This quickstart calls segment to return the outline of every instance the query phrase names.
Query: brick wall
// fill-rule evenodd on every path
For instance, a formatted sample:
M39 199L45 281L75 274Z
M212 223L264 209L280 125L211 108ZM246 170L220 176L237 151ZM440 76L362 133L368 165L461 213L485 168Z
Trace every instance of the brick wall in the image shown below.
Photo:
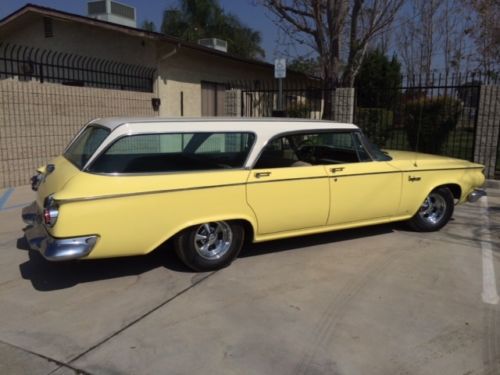
M0 80L0 188L27 184L35 169L44 164L52 157L61 153L74 134L87 122L97 117L122 116L154 116L158 114L152 108L151 99L155 94L115 90L67 86L56 84L32 82L22 82L11 79Z

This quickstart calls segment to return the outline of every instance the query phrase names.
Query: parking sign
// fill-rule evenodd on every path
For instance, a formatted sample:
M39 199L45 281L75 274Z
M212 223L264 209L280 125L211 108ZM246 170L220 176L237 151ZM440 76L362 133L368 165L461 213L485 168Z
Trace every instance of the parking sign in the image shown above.
M274 77L277 78L285 78L286 76L286 59L284 58L278 58L280 59L275 59L274 68Z

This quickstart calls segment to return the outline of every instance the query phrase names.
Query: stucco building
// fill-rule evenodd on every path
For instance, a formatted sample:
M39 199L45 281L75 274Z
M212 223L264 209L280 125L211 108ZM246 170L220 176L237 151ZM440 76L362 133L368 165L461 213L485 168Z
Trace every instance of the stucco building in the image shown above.
M0 21L0 42L26 46L130 64L146 66L156 70L153 94L161 100L158 115L163 116L202 116L224 115L225 84L232 81L243 81L250 82L269 81L273 79L273 65L265 62L242 58L196 44L183 42L176 38L157 33L44 7L28 4ZM288 80L304 80L304 76L297 73L289 72Z

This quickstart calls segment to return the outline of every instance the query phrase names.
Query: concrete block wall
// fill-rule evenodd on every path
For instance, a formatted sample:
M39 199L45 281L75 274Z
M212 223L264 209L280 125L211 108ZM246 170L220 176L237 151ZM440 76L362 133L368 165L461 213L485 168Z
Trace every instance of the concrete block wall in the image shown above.
M480 89L480 95L477 119L476 137L474 151L474 161L485 165L485 174L487 178L495 178L495 168L497 161L497 151L499 147L500 119L500 86L496 85L483 85Z
M333 91L332 106L332 120L340 122L353 123L355 88L337 88Z
M27 184L37 167L44 164L52 157L60 154L71 139L83 125L94 118L114 116L157 116L150 103L154 93L145 93L93 88L64 86L59 84L41 83L33 81L21 82L14 79L5 79L0 81L0 188L23 185Z

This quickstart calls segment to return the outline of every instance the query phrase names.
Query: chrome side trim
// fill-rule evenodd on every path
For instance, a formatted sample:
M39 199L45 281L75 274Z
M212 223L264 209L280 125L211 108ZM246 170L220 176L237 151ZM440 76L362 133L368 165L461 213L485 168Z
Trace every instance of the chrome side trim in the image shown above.
M53 237L48 233L43 225L39 224L25 228L25 236L30 248L39 251L44 258L50 261L61 261L84 258L90 253L96 244L98 237L95 235L70 238L57 239Z
M66 199L60 199L56 202L62 203L66 203L86 201L97 200L118 198L125 197L129 197L154 194L159 194L171 192L178 192L194 190L198 190L215 188L230 187L244 185L247 183L245 182L239 183L220 185L206 186L185 188L148 191L130 193L116 194L112 194L100 196L85 197Z
M86 201L109 199L138 196L154 194L159 194L173 192L191 191L198 190L219 188L255 184L279 182L305 180L312 179L335 178L340 178L358 176L382 174L405 173L412 173L416 170L393 170L395 171L372 172L353 174L329 175L309 177L304 177L284 179L276 179L246 182L227 184L220 185L202 186L185 188L171 189L167 189L119 194L113 194L98 196L83 197L67 199L58 199L57 203L66 203ZM460 168L428 169L429 170L417 170L419 172L453 170L476 169L480 169L483 167L462 167ZM334 164L339 166L345 164ZM271 170L274 168L268 168Z
M475 202L481 198L482 197L487 195L486 191L483 189L475 189L468 195L467 200L470 202Z

